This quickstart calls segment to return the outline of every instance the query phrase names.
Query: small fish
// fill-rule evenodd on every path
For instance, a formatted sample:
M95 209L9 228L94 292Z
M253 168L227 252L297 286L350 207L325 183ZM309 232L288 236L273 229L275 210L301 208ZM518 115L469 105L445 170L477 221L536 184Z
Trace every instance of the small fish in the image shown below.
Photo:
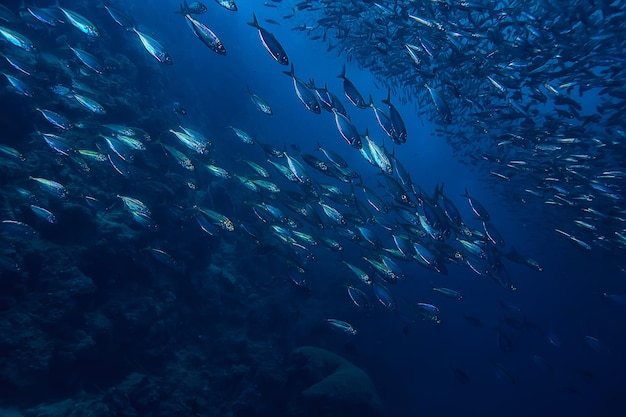
M253 139L249 134L238 128L231 126L229 126L242 141L243 142L251 145L255 143Z
M337 77L343 79L344 94L353 105L359 108L363 109L368 107L368 105L365 101L363 97L354 85L346 76L346 67L344 63L342 71Z
M12 67L26 75L29 76L33 75L35 73L35 69L25 62L19 58L10 55L2 54L5 59Z
M188 14L201 14L205 13L208 9L203 3L199 1L194 1L189 3L185 0L180 6L180 10L175 12L176 13L185 15Z
M357 307L364 308L366 309L371 307L367 295L361 290L355 287L350 285L347 289L348 296Z
M426 83L425 86L429 92L435 106L437 112L441 117L446 124L450 124L452 121L452 117L450 109L445 99L438 90L435 89L428 86Z
M73 47L69 47L79 60L89 68L98 74L104 74L104 68L97 58L83 50Z
M485 222L489 221L490 217L488 212L481 203L470 195L466 188L464 196L462 197L466 197L471 208L475 215L481 220Z
M235 230L234 224L230 219L223 215L219 213L212 210L206 208L202 208L198 206L194 206L194 208L209 218L212 222L220 227L224 230L231 232Z
M5 6L1 4L0 5L0 20L2 20L8 23L14 23L18 22L18 18L16 17L14 13Z
M26 158L17 150L9 146L0 144L0 153L1 153L9 157L14 159L15 161L22 162L26 161Z
M202 23L195 19L189 14L185 14L184 16L187 20L191 29L198 39L199 39L210 49L214 52L221 55L226 55L226 50L223 44L216 34L212 30Z
M94 37L100 37L100 33L96 26L83 16L71 10L56 6L60 9L71 24L82 32L89 36Z
M268 102L264 99L258 95L250 91L249 87L248 86L247 93L250 97L251 100L258 110L268 115L272 115L273 113L272 109Z
M345 116L335 110L333 110L335 121L336 126L340 134L349 145L356 149L361 149L362 147L361 137L353 123Z
M30 176L29 179L33 180L40 184L44 190L54 195L63 199L67 198L69 193L65 186L55 181L39 177L34 177Z
M9 82L15 89L18 93L26 97L33 97L34 93L30 86L20 79L9 74L3 73L3 74Z
M40 112L46 120L55 126L63 130L68 130L71 126L67 118L55 112L46 109L36 108L36 110Z
M236 11L239 9L238 8L234 0L215 0L219 5L226 9L230 11Z
M182 129L185 130L184 132L176 131L172 129L169 130L170 133L174 134L179 141L188 148L200 154L207 154L209 151L206 143L191 135L187 133L186 129L181 126Z
M607 355L611 352L607 345L594 336L585 336L585 340L590 347L598 354Z
M405 143L407 140L407 131L403 120L400 114L396 108L391 102L390 97L390 90L388 90L388 95L386 99L382 100L383 103L388 105L389 109L389 114L391 122L391 138L393 142L399 145Z
M106 4L102 6L107 10L107 11L111 17L116 23L122 27L129 29L134 26L132 18Z
M350 324L344 321L330 318L325 320L328 324L345 332L352 335L356 335L357 334L357 330Z
M141 213L147 216L151 216L151 212L147 205L140 200L136 198L128 196L120 195L119 194L116 196L122 200L126 209L132 212L136 212Z
M433 287L432 289L433 291L438 292L446 296L457 300L461 300L463 299L463 295L459 292L455 290L447 288L441 287Z
M373 287L375 295L378 300L386 309L391 310L396 310L396 302L388 288L378 282L374 282Z
M160 63L164 63L169 65L173 64L173 60L169 54L157 40L139 31L135 28L132 29L136 33L145 49Z
M175 148L164 144L160 144L166 152L168 154L175 159L178 163L180 165L187 170L194 171L195 167L190 159L184 154Z
M321 109L315 93L304 83L295 76L293 63L291 65L290 71L284 71L283 73L291 77L293 81L295 91L298 98L301 102L307 109L313 113L317 114L321 114Z
M286 53L284 49L272 33L261 27L259 24L255 14L253 14L253 22L248 22L248 26L249 25L256 28L263 45L270 55L280 64L285 65L289 65L289 60Z
M572 243L581 248L587 250L592 250L591 246L587 243L572 235L559 229L555 229L556 232L561 234L569 238Z
M0 26L0 35L7 41L13 45L27 52L35 52L38 50L33 43L27 38L23 35L6 27Z
M103 106L94 100L88 97L74 93L73 97L85 108L95 114L102 115L106 114L106 111Z
M440 309L434 305L427 303L419 302L414 305L415 312L417 312L418 316L424 320L431 321L437 324L441 323L439 316Z
M50 223L56 223L56 218L54 214L47 209L43 207L37 205L31 204L30 207L34 214Z
M27 7L26 9L28 13L40 22L46 25L51 26L57 26L59 22L55 16L51 13L50 13L49 9L45 9L34 7Z

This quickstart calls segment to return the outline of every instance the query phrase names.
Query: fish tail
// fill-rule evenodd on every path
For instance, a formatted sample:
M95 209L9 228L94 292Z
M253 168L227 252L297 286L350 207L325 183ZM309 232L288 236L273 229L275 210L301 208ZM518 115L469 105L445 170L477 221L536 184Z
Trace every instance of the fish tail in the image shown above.
M390 90L388 87L388 93L387 98L382 100L382 103L389 105L391 105L390 96Z
M260 28L258 21L256 17L255 13L253 13L253 22L248 22L247 24L258 29Z
M346 67L344 63L341 74L338 75L337 78L340 78L345 79L346 77L345 75L346 71Z
M295 76L294 67L293 63L291 63L290 71L283 71L283 73L291 77L293 77Z

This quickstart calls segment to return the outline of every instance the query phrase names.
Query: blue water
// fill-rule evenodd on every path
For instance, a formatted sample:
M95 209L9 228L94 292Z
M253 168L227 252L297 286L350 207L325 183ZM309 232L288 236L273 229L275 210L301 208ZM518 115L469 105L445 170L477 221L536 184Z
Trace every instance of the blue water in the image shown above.
M287 263L274 253L252 256L256 246L238 234L209 237L199 232L194 221L178 221L162 207L159 212L161 232L151 233L121 214L117 207L117 220L128 225L140 238L123 243L91 240L84 235L80 241L94 259L73 259L74 235L81 235L82 224L73 224L67 203L56 205L59 225L39 224L13 197L6 197L2 216L30 223L67 258L59 262L69 267L74 260L80 270L95 281L98 290L86 303L72 309L76 315L102 312L119 317L157 308L149 301L164 298L164 292L172 293L168 313L177 318L171 322L158 316L171 329L134 333L133 320L111 318L116 337L95 338L89 357L70 361L67 369L53 369L38 374L42 380L23 383L25 387L37 387L29 395L7 383L0 399L8 409L18 405L21 410L78 397L82 390L95 397L117 386L132 372L158 376L164 381L192 371L193 361L174 361L177 355L197 355L196 368L210 362L212 375L233 372L233 364L281 370L282 358L298 345L313 345L332 351L364 370L374 382L387 417L468 415L547 416L619 416L625 405L624 307L601 294L626 294L618 251L583 251L554 233L558 210L536 201L507 198L506 186L497 185L470 160L456 155L443 137L434 134L438 126L419 112L419 104L391 99L407 123L408 143L396 147L387 138L384 143L411 173L412 180L430 195L437 184L445 184L445 194L452 198L470 228L482 229L462 194L466 189L488 209L507 246L538 260L543 273L505 260L507 269L517 289L508 292L489 277L476 275L465 265L446 264L450 273L444 276L410 262L400 262L407 278L390 287L398 303L398 311L386 311L379 305L369 312L356 308L346 295L346 286L356 282L352 273L340 262L346 260L365 269L363 248L336 237L345 247L342 255L323 248L315 248L316 262L306 263L308 294L294 287L287 276ZM303 12L292 22L280 19L288 11L287 0L278 9L263 7L262 1L240 1L235 14L207 0L208 12L197 17L219 36L228 51L226 57L213 53L194 37L181 16L172 13L179 5L174 1L133 1L113 5L132 15L139 30L157 38L175 61L171 67L159 64L142 47L135 36L114 23L104 10L91 2L65 1L61 5L87 15L105 34L101 39L88 40L67 24L60 28L37 30L13 24L41 46L59 53L63 35L100 57L120 53L133 60L139 73L131 75L142 96L132 98L146 117L137 121L136 115L111 109L100 121L144 128L154 139L173 144L166 131L181 123L195 128L212 140L215 163L233 172L246 172L238 160L249 159L268 167L275 182L290 187L268 163L260 147L242 144L227 127L232 125L279 149L320 156L317 143L342 155L372 189L380 179L379 170L369 164L339 136L331 113L309 113L295 95L291 78L281 72L289 69L273 61L248 23L255 11L261 24L277 36L293 62L296 76L305 81L312 78L341 98L350 116L361 133L366 129L379 145L385 136L370 109L357 109L343 95L341 80L336 77L345 63L348 77L365 96L371 94L380 108L388 90L366 70L289 27L307 21ZM53 152L29 136L34 122L39 126L45 123L33 109L42 98L22 98L7 87L0 92L0 106L12 119L3 118L1 143L28 152ZM197 174L204 188L209 182L215 190L216 209L250 225L273 246L277 243L250 211L250 200L256 198L232 180L207 179L208 173ZM34 268L37 246L24 248L23 273L2 272L6 313L22 300L39 296ZM236 403L245 403L254 411L247 415L269 415L272 407L267 394L253 401L241 393L255 390L255 378L245 379L228 397L209 397L193 415L209 416L238 409ZM108 179L92 175L84 181L111 199L117 194L141 196L142 188L108 169ZM176 259L184 259L185 269L171 271L142 252L146 246L167 246ZM416 319L409 305L420 300L440 307L441 324ZM74 332L57 325L32 325L59 345ZM271 104L274 114L272 117L257 111L246 93L248 87ZM325 325L324 318L347 320L359 331L354 337ZM181 168L157 151L151 154L156 166L168 165L167 173L185 174ZM238 276L233 287L212 282L218 279L209 265ZM432 286L454 288L463 294L463 301L453 300L431 291ZM3 194L27 179L4 172ZM351 188L307 168L315 183L331 183L349 192ZM40 176L56 171L54 157L37 161ZM162 393L162 404L137 415L167 415L166 403L172 400ZM190 200L178 187L174 197L165 193L167 202L190 205ZM498 332L503 331L512 340L511 352L498 349ZM160 170L151 171L150 180L168 185L173 180ZM144 190L143 197L156 208L161 196L154 190ZM594 351L584 336L599 338L608 351ZM394 247L390 232L376 228L385 247ZM186 117L176 116L171 103L180 102L187 110ZM203 390L218 389L221 380L203 381ZM68 110L68 118L89 119L83 111ZM47 393L42 379L62 382ZM552 330L560 340L559 347L550 343L546 334ZM15 347L5 340L2 351L10 358ZM520 313L506 312L502 302L520 307ZM542 356L548 368L535 365L533 355ZM263 22L263 17L281 21L280 27ZM463 370L469 380L455 377L454 369ZM15 290L14 279L24 283L26 289ZM504 319L516 318L517 327L506 324ZM89 376L79 368L91 362ZM3 3L15 13L20 5ZM171 369L183 362L191 369ZM480 320L480 327L469 322L468 317ZM263 351L272 358L264 366ZM96 227L105 217L93 217ZM597 103L584 102L586 110Z

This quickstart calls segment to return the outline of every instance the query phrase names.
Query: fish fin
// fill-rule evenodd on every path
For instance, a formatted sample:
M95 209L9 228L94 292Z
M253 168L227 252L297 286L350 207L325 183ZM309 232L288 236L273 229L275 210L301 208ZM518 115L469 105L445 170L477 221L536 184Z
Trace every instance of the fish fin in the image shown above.
M345 79L346 78L345 73L346 67L344 63L341 74L338 75L337 78L340 78Z
M283 73L291 77L295 78L294 66L292 62L291 64L290 71L283 71Z
M260 27L257 19L255 13L253 13L253 22L248 22L247 24L250 26L254 27L258 29L260 29Z
M390 88L388 88L388 93L387 98L382 100L382 103L386 104L390 106L391 106L390 95Z

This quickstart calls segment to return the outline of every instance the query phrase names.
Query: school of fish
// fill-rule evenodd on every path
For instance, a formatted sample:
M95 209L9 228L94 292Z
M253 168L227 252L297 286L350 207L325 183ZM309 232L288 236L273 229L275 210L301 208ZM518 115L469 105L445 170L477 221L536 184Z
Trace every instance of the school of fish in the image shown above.
M626 86L623 1L506 1L489 4L449 0L417 1L311 0L285 6L281 1L266 2L249 18L250 34L255 30L269 56L267 63L285 74L303 108L337 127L337 141L345 141L343 157L323 143L306 150L263 142L240 126L223 126L223 137L211 137L194 127L194 117L177 102L173 107L181 122L163 131L154 131L148 123L131 124L125 114L136 114L152 98L138 95L132 79L119 69L137 57L99 56L94 43L103 42L103 31L91 16L107 13L121 36L143 48L156 65L176 65L176 55L136 22L121 2L101 8L90 2L76 8L24 6L16 11L0 5L1 71L8 87L1 94L13 94L32 122L31 141L0 142L0 158L5 166L0 229L0 269L16 273L27 268L20 247L40 238L38 229L54 225L67 207L79 205L99 218L115 212L137 237L142 235L140 251L147 243L156 262L172 266L181 265L177 224L217 240L233 233L247 250L263 247L284 267L284 276L300 291L311 292L309 265L329 254L341 254L337 273L346 276L345 301L364 311L407 310L394 286L400 280L413 279L402 270L406 263L416 263L434 275L447 275L450 264L458 265L486 279L476 285L496 285L513 292L517 287L506 266L515 262L541 273L541 262L507 244L487 209L468 189L463 196L447 195L443 183L429 192L416 183L403 163L402 146L411 140L397 103L414 103L418 116L439 126L436 135L445 138L460 159L475 166L507 200L538 211L544 205L554 218L554 238L565 238L581 251L605 250L619 260L626 247L626 224L622 188L626 173L619 150L626 137ZM346 66L336 72L344 87L340 93L299 78L298 66L266 25L280 22L257 19L264 9L278 9L292 28L328 45L328 49L370 71L388 93L378 104L350 80ZM221 59L228 60L228 48L202 18L213 6L239 12L234 0L216 0L217 4L187 3L172 11L172 24L187 25L193 36ZM442 323L440 307L417 298L408 307L411 320ZM218 140L259 148L258 159L236 160L213 149ZM225 213L210 194L216 185L228 188L245 214ZM345 161L357 154L368 161L379 182L369 183ZM351 112L368 111L381 130L371 133L351 121ZM354 337L360 330L339 316L319 318L332 328ZM270 99L257 94L253 85L246 91L256 109L275 118ZM34 26L52 33L74 32L63 49L50 44ZM503 325L497 329L497 346L503 353L511 349L510 330ZM431 291L459 302L464 297L457 289L436 285ZM502 302L502 308L514 329L518 306ZM609 350L599 339L587 335L586 342L596 351ZM542 329L547 344L560 344L552 329ZM585 108L579 103L590 96L599 101L595 108ZM475 217L463 219L459 205L467 205ZM626 303L620 294L605 294L619 303ZM506 378L514 378L498 363L498 372ZM453 370L459 379L468 378L463 369Z

